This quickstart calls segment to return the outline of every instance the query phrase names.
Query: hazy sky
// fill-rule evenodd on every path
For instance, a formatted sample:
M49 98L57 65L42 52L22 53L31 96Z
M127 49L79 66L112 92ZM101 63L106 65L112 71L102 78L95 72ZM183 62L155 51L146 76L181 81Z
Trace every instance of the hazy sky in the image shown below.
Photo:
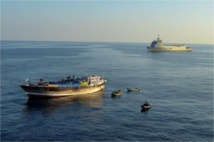
M13 1L3 0L1 3L1 40L16 40L61 41L87 41L110 42L134 42L147 43L157 38L158 33L165 43L213 43L213 27L214 23L213 12L213 0L140 0L136 1L132 0L108 1L74 1L70 0L60 1L43 0Z

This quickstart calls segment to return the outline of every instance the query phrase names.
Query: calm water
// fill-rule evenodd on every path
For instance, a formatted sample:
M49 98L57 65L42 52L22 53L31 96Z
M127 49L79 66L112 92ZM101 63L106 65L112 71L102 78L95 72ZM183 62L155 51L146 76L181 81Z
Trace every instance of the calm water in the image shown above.
M1 44L1 141L67 141L213 141L213 45L187 45L193 48L194 52L180 53L155 53L147 52L146 48L147 44L123 43L52 42L28 42L2 41ZM69 75L81 76L86 74L97 74L103 76L109 80L103 93L97 93L90 96L69 97L56 99L40 100L28 100L28 98L18 85L25 82L26 77L32 81L36 81L41 78L52 81L67 77ZM146 100L152 103L153 107L147 112L141 112L141 106ZM120 89L124 92L121 97L115 99L111 98L111 92L115 89ZM141 89L141 92L126 93L126 87L137 87Z

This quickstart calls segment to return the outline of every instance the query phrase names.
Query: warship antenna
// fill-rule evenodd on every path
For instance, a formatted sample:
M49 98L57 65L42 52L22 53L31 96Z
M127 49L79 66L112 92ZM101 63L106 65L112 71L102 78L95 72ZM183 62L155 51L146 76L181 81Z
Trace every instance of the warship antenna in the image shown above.
M159 41L159 33L158 36L157 41Z

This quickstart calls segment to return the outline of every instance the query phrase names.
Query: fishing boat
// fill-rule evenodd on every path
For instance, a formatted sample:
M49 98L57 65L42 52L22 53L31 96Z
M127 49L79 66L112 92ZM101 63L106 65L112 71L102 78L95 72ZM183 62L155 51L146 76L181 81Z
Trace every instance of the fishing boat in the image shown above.
M161 40L160 41L159 34L157 40L154 40L148 48L147 46L147 50L150 52L191 52L192 50L193 49L184 45L174 45L168 46L163 44L165 43Z
M139 92L141 90L138 88L127 88L127 92Z
M79 78L71 78L69 75L66 80L63 79L59 81L51 81L47 82L42 79L38 80L40 81L38 82L31 83L30 81L26 80L27 83L25 84L21 84L20 86L28 96L30 98L36 97L45 98L50 98L59 97L70 96L75 95L88 94L96 92L103 91L105 87L107 80L97 75L88 75L90 76L86 76Z

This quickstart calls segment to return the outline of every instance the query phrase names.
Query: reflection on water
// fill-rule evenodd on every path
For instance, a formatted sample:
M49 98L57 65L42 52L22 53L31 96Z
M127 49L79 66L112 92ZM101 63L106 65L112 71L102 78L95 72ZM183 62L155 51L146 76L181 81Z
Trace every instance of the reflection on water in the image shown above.
M24 112L39 111L45 112L46 113L50 113L63 109L71 107L74 107L75 105L92 107L94 108L98 108L102 107L102 102L104 94L103 90L99 92L88 94L80 95L64 97L47 99L28 99L28 100L25 104L24 108Z

